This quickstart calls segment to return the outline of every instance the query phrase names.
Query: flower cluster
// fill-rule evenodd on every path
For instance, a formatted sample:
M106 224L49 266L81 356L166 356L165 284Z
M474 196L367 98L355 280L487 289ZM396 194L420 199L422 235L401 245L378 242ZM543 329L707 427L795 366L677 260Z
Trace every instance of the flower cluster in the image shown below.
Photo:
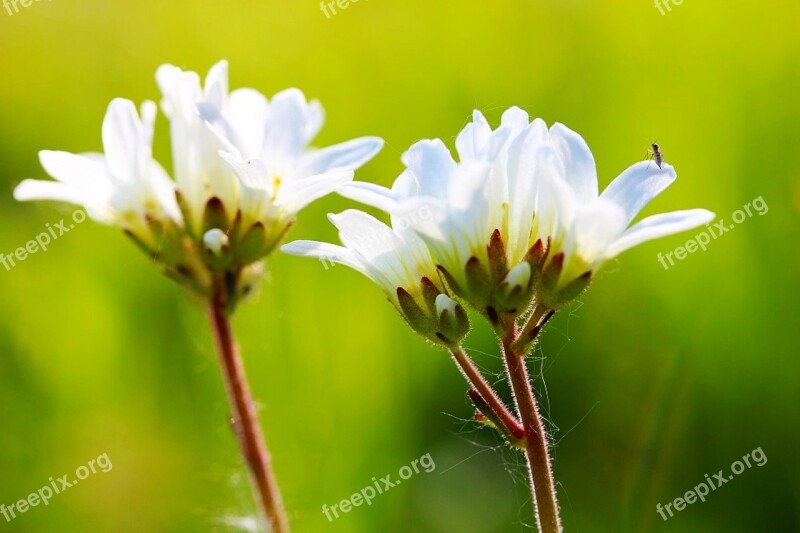
M277 248L302 208L352 179L354 171L374 156L382 148L382 139L367 136L318 150L308 148L324 122L324 113L318 101L307 101L301 90L289 89L278 93L270 100L256 90L244 88L229 92L226 61L214 65L202 85L198 75L167 64L159 68L155 76L163 96L161 107L170 123L174 181L152 156L152 144L157 105L146 101L139 112L131 101L117 98L108 107L102 130L104 154L42 151L39 156L45 171L57 181L24 180L14 192L18 200L58 200L84 206L91 217L102 223L120 227L172 277L203 295L208 297L216 281L222 280L229 289L231 306L252 288L262 269L262 260Z
M446 339L447 346L461 339L469 327L458 299L481 313L497 328L504 328L529 310L534 302L546 310L556 310L580 296L606 261L645 241L696 227L713 220L714 214L702 208L650 216L629 227L639 212L677 178L673 166L642 161L629 167L600 194L594 159L582 137L559 123L548 128L542 119L531 120L525 111L513 106L503 114L500 126L493 130L480 112L474 111L473 121L460 132L456 140L458 162L440 139L424 140L413 145L402 157L406 168L390 189L363 182L351 182L338 187L339 194L390 213L393 229L355 209L330 218L339 230L343 246L305 241L290 243L281 248L288 253L328 258L360 270L384 289L412 327L428 338ZM364 242L364 235L380 230L386 238ZM423 208L433 216L408 217Z

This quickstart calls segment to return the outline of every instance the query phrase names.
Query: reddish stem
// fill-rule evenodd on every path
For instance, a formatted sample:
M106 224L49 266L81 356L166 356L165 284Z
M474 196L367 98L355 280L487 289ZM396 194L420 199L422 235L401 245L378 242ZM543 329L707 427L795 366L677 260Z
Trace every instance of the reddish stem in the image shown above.
M450 351L453 357L465 377L478 393L483 400L489 407L497 418L501 421L511 435L520 440L524 435L524 429L518 420L510 413L497 394L462 348L458 347Z
M226 295L224 290L217 290L209 308L210 320L216 343L232 413L233 426L241 451L249 470L251 479L258 497L259 506L265 514L272 531L276 533L286 533L290 531L277 482L271 464L271 459L259 423L254 401L249 389L243 364L234 339L229 318L226 309Z
M528 375L524 353L515 352L514 345L518 338L515 325L512 325L502 343L506 369L512 388L518 412L525 431L524 441L537 523L540 533L558 533L562 530L546 434Z

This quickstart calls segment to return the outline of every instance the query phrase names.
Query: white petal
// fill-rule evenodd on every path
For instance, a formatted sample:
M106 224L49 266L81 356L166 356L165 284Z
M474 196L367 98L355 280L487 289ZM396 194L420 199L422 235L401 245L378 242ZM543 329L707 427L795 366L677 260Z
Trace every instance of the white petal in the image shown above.
M619 176L603 191L601 198L615 202L623 208L626 216L626 223L630 223L643 208L655 197L668 187L676 178L675 170L671 165L665 164L660 168L653 162L643 161L635 164L628 168Z
M264 153L264 145L269 114L268 102L265 96L256 90L243 88L235 90L230 94L229 103L229 110L230 120L239 137L240 144L236 146L245 158L263 157Z
M275 95L270 103L270 121L265 140L265 154L270 158L291 158L296 157L300 154L302 149L311 139L309 132L316 127L313 123L317 120L315 110L310 107L301 91L297 89L287 89Z
M157 106L153 101L147 100L141 104L140 108L141 120L143 127L143 131L144 135L143 142L149 153L151 153L153 141L156 116L157 116Z
M417 182L420 195L432 196L443 199L447 198L448 185L452 174L456 168L456 164L450 152L440 139L418 141L409 150L403 154L402 161L414 175Z
M510 259L519 260L528 248L532 223L534 217L538 176L536 162L540 154L539 150L548 143L549 137L547 127L543 120L536 119L519 135L510 144L507 163L509 212L508 213L509 239L507 245Z
M145 156L150 152L144 145L145 135L134 104L128 100L118 98L113 100L109 106L103 123L102 132L103 142L107 165L114 177L130 185L139 179L143 170L142 166L146 160Z
M715 218L715 214L705 209L692 209L655 215L645 218L629 229L609 247L606 253L608 258L614 257L625 251L646 241L688 230L710 222Z
M251 157L259 157L260 154L246 149L246 141L242 136L234 123L220 108L205 102L199 102L197 105L197 110L199 117L211 131L218 142L220 147L226 151L237 154L252 153ZM203 138L202 131L198 137Z
M91 217L99 222L109 224L113 222L113 217L108 207L108 197L93 190L80 190L58 182L33 180L29 179L21 182L14 190L14 198L19 201L40 200L49 200L60 201L84 206Z
M325 113L321 104L318 100L314 99L308 103L308 108L306 112L305 137L307 143L312 141L316 137L324 123L325 117Z
M567 243L565 247L568 256L573 252L590 264L603 258L609 245L621 235L625 229L624 214L620 208L612 202L600 199L579 206L576 210L572 228L567 237Z
M367 271L352 251L340 246L321 242L306 240L298 240L283 245L280 249L285 253L296 256L309 257L342 264L350 267L366 275Z
M479 154L482 157L490 161L496 160L512 134L512 127L504 125L499 127L493 132L489 142L484 151Z
M223 60L216 64L210 69L205 81L205 101L221 109L224 107L228 94L228 65L227 61Z
M335 191L344 184L352 180L354 175L353 171L340 171L316 175L287 182L282 186L283 190L278 191L279 204L283 206L290 212L297 212L314 201Z
M464 161L476 158L485 148L491 137L492 131L490 126L482 113L477 110L473 110L473 121L463 128L456 138L456 147L460 161Z
M383 139L376 137L363 137L338 144L315 151L304 156L299 173L303 175L311 175L340 170L356 170L372 158L382 147L384 143Z
M338 188L335 192L344 197L370 206L375 207L388 213L398 213L402 211L406 198L387 188L368 182L348 182Z
M460 164L449 181L449 188L446 199L450 204L451 208L464 211L480 208L489 208L496 209L497 205L489 205L484 199L483 193L490 185L500 185L494 190L501 195L503 191L504 183L490 183L491 168L488 162L476 160L474 161ZM491 199L491 193L487 191L485 196ZM475 216L479 215L474 211L470 211Z
M368 271L367 275L378 284L395 300L397 287L401 287L413 292L418 288L421 276L435 276L429 253L420 240L409 244L390 228L375 218L361 211L351 209L336 215L329 215L329 219L339 230L340 239L345 246L355 252L363 261Z
M529 114L517 106L513 106L504 112L501 119L501 124L510 127L513 133L518 133L528 127L529 123Z
M171 119L179 118L185 120L196 114L195 103L201 99L202 95L199 76L194 72L185 72L174 66L165 64L159 67L156 72L156 81L163 95L162 108L167 116Z
M391 189L396 194L405 197L412 197L420 195L419 183L413 172L406 168L394 182Z
M151 191L168 216L179 223L182 219L182 215L176 199L175 190L176 188L174 183L160 164L153 160L151 161L149 174Z
M66 184L78 187L103 187L107 185L105 158L93 158L60 151L52 151L44 150L39 152L39 159L46 172L55 179Z
M460 161L465 161L476 157L476 152L474 134L475 125L473 123L469 123L461 130L457 136L455 145Z
M233 171L241 186L239 192L239 206L247 224L252 220L258 220L266 216L273 206L273 181L272 174L261 159L253 159L243 160L234 154L220 150L219 156Z
M370 215L356 209L350 209L341 213L329 215L329 219L338 229L342 243L347 247L357 252L368 261L373 261L386 254L390 254L402 246L402 242L396 234L385 224Z
M81 205L90 197L90 193L58 182L27 179L21 182L14 190L14 198L19 201L44 200L50 200L59 201Z
M270 171L263 160L259 159L252 159L244 160L231 153L220 150L219 155L232 169L243 185L252 189L256 189L272 193L272 176Z
M448 204L437 199L428 197L418 197L403 202L397 210L391 214L392 227L408 239L406 232L415 233L442 242L459 237L468 230L460 226L454 228L452 224L448 222L448 215L452 217L454 213L448 212Z
M563 166L563 177L572 188L578 201L582 203L586 203L598 197L598 186L595 162L592 154L588 146L582 137L562 124L556 123L550 130L551 141Z
M558 174L557 168L558 164L557 157L550 145L539 149L537 153L537 161L535 165L537 189L535 216L534 222L537 229L536 237L545 240L548 236L556 239L561 238L571 227L577 205L573 190Z

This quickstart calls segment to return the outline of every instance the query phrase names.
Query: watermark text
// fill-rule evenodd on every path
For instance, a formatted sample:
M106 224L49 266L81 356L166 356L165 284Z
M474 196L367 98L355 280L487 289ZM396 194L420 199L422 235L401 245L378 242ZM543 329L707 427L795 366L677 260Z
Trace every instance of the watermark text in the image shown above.
M659 502L656 507L656 510L661 517L665 521L674 516L673 506L676 512L682 511L688 505L695 503L696 501L705 502L705 498L709 495L710 491L715 490L732 480L736 476L755 465L761 467L767 463L767 458L762 449L758 447L744 456L739 460L733 462L730 467L731 474L726 476L726 472L722 469L712 476L705 474L705 481L700 483L680 497L676 498L672 501L663 506Z
M333 522L334 518L339 518L339 512L348 513L355 507L359 507L365 503L369 506L372 505L372 500L377 496L400 484L404 480L410 479L413 475L418 474L422 471L429 473L435 471L436 465L429 453L400 468L398 474L400 479L393 480L391 473L379 479L375 477L372 478L373 483L365 487L360 491L353 494L348 498L338 503L331 506L323 505L322 510L329 522Z
M107 454L105 453L91 460L85 465L78 467L75 472L75 478L71 479L69 473L57 478L50 477L48 483L26 497L10 505L0 504L0 514L9 522L33 508L41 504L48 505L52 497L78 484L80 480L84 480L92 474L99 472L106 473L112 470L113 466Z

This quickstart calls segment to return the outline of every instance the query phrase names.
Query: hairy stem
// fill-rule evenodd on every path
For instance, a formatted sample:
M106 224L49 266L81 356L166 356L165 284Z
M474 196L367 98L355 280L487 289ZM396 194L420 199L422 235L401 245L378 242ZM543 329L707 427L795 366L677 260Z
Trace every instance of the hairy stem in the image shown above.
M248 467L259 505L264 513L272 531L276 533L289 533L288 523L275 476L271 464L271 459L259 423L254 401L250 392L241 358L234 339L229 317L226 311L226 293L224 288L217 288L209 307L209 315L231 408L233 426L241 452Z
M529 352L532 348L537 339L540 332L555 312L543 306L537 305L532 312L526 323L522 328L520 333L516 335L514 342L514 346L517 351Z
M504 425L508 432L516 438L521 439L524 435L524 430L521 424L508 410L502 401L492 387L486 380L469 356L464 351L460 346L451 350L452 357L458 365L462 373L468 381L479 394L481 398L489 407L497 419Z
M546 434L528 375L525 359L526 352L519 353L514 347L518 338L516 324L512 324L502 342L506 371L511 384L518 412L525 431L524 439L526 455L537 523L540 533L560 533L562 529Z

